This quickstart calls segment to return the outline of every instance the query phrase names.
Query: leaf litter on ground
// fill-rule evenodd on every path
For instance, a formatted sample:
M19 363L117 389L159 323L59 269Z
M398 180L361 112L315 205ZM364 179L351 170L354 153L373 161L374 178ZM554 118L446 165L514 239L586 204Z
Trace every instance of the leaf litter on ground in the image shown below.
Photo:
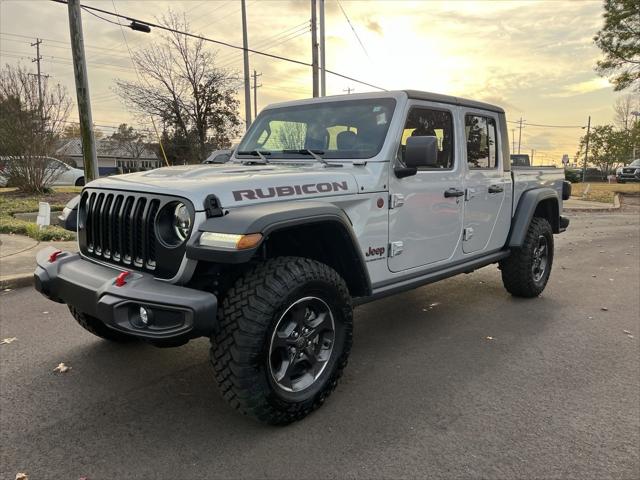
M62 362L58 364L58 366L53 369L53 372L58 373L65 373L72 369L72 367L66 365L66 364Z

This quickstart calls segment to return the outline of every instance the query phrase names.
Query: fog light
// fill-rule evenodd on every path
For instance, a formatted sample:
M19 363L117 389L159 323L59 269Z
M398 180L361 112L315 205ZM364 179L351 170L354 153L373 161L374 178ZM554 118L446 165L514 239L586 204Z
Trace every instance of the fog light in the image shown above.
M141 320L144 325L148 325L149 323L150 318L149 313L144 307L140 307L139 311L139 315Z

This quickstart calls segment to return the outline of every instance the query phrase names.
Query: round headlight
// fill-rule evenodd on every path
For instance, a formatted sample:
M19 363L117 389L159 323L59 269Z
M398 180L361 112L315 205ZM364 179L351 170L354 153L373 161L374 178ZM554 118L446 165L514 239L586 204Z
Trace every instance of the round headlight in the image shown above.
M187 239L193 226L193 211L184 203L178 201L174 201L166 204L159 210L155 218L155 229L158 240L167 248L175 248L183 244Z
M182 203L178 203L175 208L174 213L173 220L173 224L174 230L178 238L182 241L186 239L189 233L191 226L191 219L188 208Z

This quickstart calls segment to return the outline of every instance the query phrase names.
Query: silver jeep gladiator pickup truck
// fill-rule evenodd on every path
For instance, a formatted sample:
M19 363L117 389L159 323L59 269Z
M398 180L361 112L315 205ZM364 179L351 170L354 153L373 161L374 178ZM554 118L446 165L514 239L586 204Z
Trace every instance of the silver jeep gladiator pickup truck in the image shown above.
M213 375L224 397L238 410L272 424L285 424L302 418L321 405L335 387L346 365L352 342L353 306L498 262L505 288L516 297L535 297L544 290L552 268L555 235L565 230L570 222L561 215L563 201L570 193L561 168L511 168L504 110L494 105L418 91L399 91L311 99L274 105L262 110L227 164L179 166L94 180L83 189L77 211L79 252L40 251L35 272L35 287L49 299L66 304L79 324L94 335L116 342L143 340L159 346L175 346L202 335L210 338Z

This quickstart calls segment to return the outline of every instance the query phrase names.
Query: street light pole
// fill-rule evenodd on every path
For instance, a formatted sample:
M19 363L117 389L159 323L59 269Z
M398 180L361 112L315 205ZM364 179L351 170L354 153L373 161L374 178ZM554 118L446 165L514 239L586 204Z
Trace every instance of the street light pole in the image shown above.
M583 184L585 182L587 166L588 151L589 147L589 143L590 127L591 118L589 115L588 120L586 139L585 152L583 167L583 171L582 180Z

